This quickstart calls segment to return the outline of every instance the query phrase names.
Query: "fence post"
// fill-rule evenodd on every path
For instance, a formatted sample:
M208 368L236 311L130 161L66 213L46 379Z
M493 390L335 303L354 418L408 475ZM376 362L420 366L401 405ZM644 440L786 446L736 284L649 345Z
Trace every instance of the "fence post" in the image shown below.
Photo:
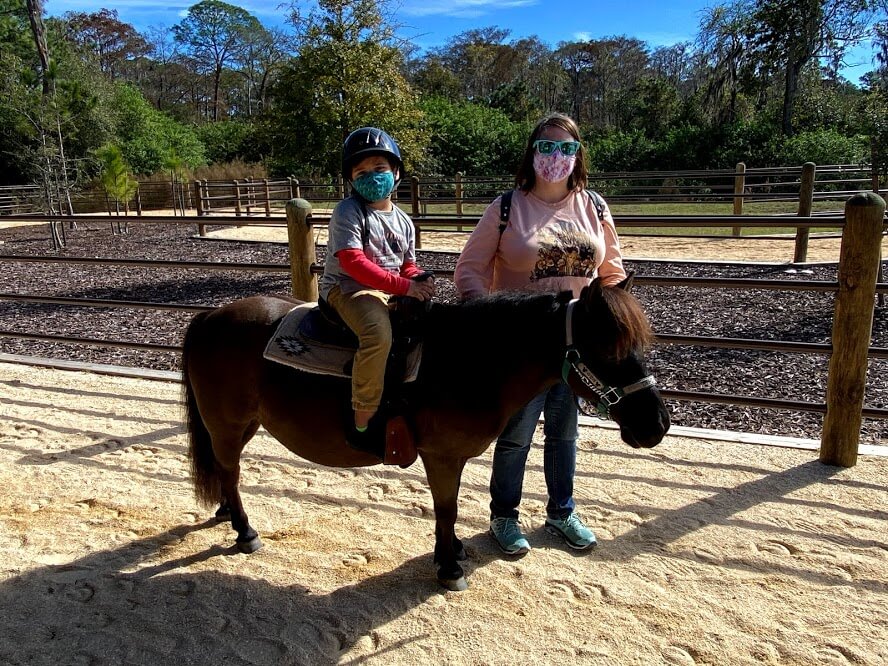
M420 195L419 177L415 175L411 177L410 183L411 187L411 192L412 214L415 217L420 215L420 203L419 199Z
M838 273L839 288L836 296L826 398L827 407L821 439L820 461L825 464L849 467L856 465L866 379L868 354L871 337L877 274L879 263L885 201L876 194L867 192L854 195L845 204L845 224L842 237Z
M199 180L194 180L193 185L194 194L196 205L196 214L200 217L204 215L203 203L202 199L201 190L201 185Z
M271 217L270 200L270 189L269 182L268 178L263 179L264 183L265 207L265 212L267 217Z
M463 193L462 180L463 172L457 172L455 176L455 195L456 203L455 201L456 215L461 218L463 214ZM461 232L464 228L463 225L458 225L456 230Z
M802 167L799 196L798 217L808 217L812 214L816 166L813 162L806 162ZM810 228L797 227L795 243L793 263L802 263L806 261L807 256Z
M137 183L135 195L135 200L136 206L137 216L142 216L143 212L142 208L141 195L141 183Z
M743 203L744 205L743 195L745 188L745 175L746 165L742 162L736 163L734 185L733 212L734 217L743 215ZM737 226L732 229L733 236L738 237L741 235L741 227Z
M880 163L881 158L879 154L875 137L871 137L871 179L873 192L878 195L880 194L880 186L881 182L880 173ZM884 282L884 274L881 253L880 255L879 267L877 281L880 283ZM878 304L881 308L885 306L885 293L878 293Z
M235 189L235 216L241 216L242 212L241 207L241 191L239 181L236 179L233 181Z
M300 300L314 302L318 301L318 286L316 276L312 273L311 268L316 258L311 219L311 204L303 199L296 198L288 200L285 206L286 212L291 275L292 295Z

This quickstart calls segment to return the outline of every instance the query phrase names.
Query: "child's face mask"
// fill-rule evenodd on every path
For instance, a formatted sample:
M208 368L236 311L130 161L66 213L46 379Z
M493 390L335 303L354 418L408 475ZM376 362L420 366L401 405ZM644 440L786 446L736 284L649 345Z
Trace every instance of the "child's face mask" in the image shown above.
M535 152L533 160L533 167L537 176L543 180L549 182L558 182L567 178L573 171L576 160L576 155L566 156L562 155L560 150L556 150L550 154L544 155L539 152Z
M363 174L352 182L352 184L356 191L369 202L376 202L386 198L390 194L394 187L394 174L390 171L384 171L382 172L371 172Z

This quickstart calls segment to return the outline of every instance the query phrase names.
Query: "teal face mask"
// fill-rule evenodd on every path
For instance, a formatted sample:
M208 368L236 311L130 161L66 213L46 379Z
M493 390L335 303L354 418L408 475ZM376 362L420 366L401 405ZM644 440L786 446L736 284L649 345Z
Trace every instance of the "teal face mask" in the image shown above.
M376 202L385 198L390 194L394 187L394 174L390 171L372 172L364 174L352 182L352 184L356 191L369 202Z

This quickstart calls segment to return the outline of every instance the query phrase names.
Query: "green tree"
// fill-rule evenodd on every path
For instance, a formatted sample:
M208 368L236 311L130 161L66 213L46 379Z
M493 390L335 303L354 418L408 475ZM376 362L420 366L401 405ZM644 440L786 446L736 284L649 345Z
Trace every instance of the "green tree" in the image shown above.
M116 111L116 122L115 133L125 160L136 174L148 175L161 170L168 155L173 152L179 156L188 167L193 168L205 162L204 148L193 130L175 121L165 114L153 108L135 87L121 83L116 89L114 99Z
M834 72L838 69L848 49L859 43L868 36L874 2L869 0L752 0L752 19L748 28L748 37L757 50L762 69L773 69L781 73L783 81L783 95L781 127L783 133L788 136L793 133L794 112L799 93L800 80L804 68L813 60L823 60Z
M719 5L705 9L698 36L698 43L705 66L704 106L715 123L732 123L738 119L738 101L742 88L741 75L746 65L751 48L747 36L749 32L748 24L750 20L742 1L729 4Z
M188 15L172 29L176 40L187 48L197 67L211 75L213 83L212 102L212 120L217 121L220 117L220 93L223 70L243 55L251 36L261 30L261 25L255 17L242 8L217 0L203 0L189 8Z
M114 198L116 213L120 215L120 204L123 202L127 215L129 211L129 203L133 198L138 188L138 183L129 171L120 148L115 145L106 145L96 151L96 155L101 165L100 180L107 196Z
M849 136L833 129L822 128L813 131L799 132L785 139L775 161L781 164L802 164L808 161L823 165L828 164L859 164L868 161L870 156L869 143L866 137L861 135Z
M529 124L512 122L503 112L483 105L466 102L454 103L442 98L432 98L422 102L425 124L431 139L427 156L422 166L424 172L451 176L458 172L470 175L509 174L516 172L523 152L525 139L530 130Z
M237 59L240 77L243 83L239 114L251 117L259 113L266 107L270 88L290 54L293 40L282 31L276 29L268 30L261 26L256 29L248 32L244 46Z
M499 86L511 82L515 77L517 54L512 47L502 42L509 36L510 31L494 27L486 27L465 31L450 39L445 47L433 51L431 55L440 59L461 81L463 98L473 101L483 100L493 93Z
M317 10L305 17L294 9L292 20L299 29L298 55L284 69L273 93L274 105L268 124L268 131L273 151L270 167L273 172L314 175L339 173L341 143L351 130L367 125L379 126L395 136L409 170L426 145L420 126L421 116L414 93L403 75L403 56L399 49L392 45L392 27L384 20L381 3L374 0L319 0Z
M239 159L249 162L261 162L263 145L257 125L247 122L235 120L204 124L196 128L196 134L204 146L208 163L224 163Z
M426 56L417 62L412 68L411 83L417 91L424 96L442 97L453 101L457 101L463 98L462 85L456 73L446 65L439 56Z
M523 81L517 80L510 83L499 85L487 99L487 104L493 108L500 110L508 116L511 121L528 122L535 120L542 113L531 96L526 83Z

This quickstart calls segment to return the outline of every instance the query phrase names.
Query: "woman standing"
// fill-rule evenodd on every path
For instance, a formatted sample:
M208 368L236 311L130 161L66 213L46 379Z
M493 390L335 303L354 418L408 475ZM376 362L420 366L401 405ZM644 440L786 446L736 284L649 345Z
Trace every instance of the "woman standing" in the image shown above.
M488 206L461 254L455 272L455 282L461 298L473 298L504 290L559 292L570 289L575 299L594 277L601 277L604 286L614 286L626 277L616 231L608 207L598 196L585 190L587 175L584 151L576 122L561 113L543 117L530 135L516 179L516 189L512 191L507 225L501 223L501 196ZM546 528L563 537L573 549L593 548L597 538L575 511L573 489L578 431L578 413L572 390L563 382L536 396L511 419L496 442L490 486L491 500L490 532L504 552L515 556L530 551L530 545L518 521L525 465L539 415L544 414L544 468L548 494Z

